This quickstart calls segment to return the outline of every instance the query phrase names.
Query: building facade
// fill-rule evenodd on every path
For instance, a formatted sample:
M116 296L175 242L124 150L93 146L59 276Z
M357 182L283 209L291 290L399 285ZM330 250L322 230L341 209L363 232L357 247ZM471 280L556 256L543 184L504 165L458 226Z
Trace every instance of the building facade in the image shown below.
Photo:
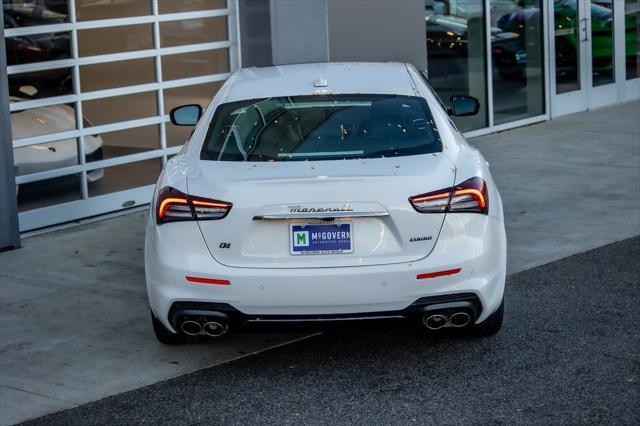
M481 114L457 119L457 125L469 136L494 132L581 111L640 98L639 42L640 38L640 0L128 0L3 0L4 46L0 42L0 123L3 148L0 164L0 247L17 246L17 233L148 204L158 174L169 157L177 153L190 131L170 125L167 113L175 106L190 103L205 105L231 73L241 67L317 61L406 61L423 70L445 103L454 94L472 95L481 101Z

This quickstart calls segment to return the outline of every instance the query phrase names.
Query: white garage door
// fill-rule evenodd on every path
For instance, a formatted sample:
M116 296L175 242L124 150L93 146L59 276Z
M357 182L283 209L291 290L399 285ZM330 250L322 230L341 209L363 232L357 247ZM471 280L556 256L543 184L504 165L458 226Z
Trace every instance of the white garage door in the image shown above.
M238 67L236 0L3 0L4 30L6 41L12 128L20 227L24 231L145 204L150 201L153 185L166 160L180 149L190 130L173 126L168 121L168 113L172 107L187 103L206 104L230 73Z

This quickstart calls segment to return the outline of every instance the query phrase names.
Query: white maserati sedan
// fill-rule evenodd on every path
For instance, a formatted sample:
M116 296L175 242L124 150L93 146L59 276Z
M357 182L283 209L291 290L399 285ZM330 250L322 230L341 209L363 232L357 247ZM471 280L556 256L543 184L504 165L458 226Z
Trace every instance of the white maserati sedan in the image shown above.
M191 336L220 336L230 331L282 324L314 325L349 321L404 320L429 330L460 328L481 336L497 332L502 324L506 260L506 242L501 199L483 156L466 142L449 117L478 113L479 101L467 96L454 96L445 108L421 74L411 65L399 63L318 63L242 69L232 74L203 112L199 105L184 105L171 111L172 124L196 126L181 152L169 161L158 180L148 222L145 255L146 281L155 334L162 343L178 343Z

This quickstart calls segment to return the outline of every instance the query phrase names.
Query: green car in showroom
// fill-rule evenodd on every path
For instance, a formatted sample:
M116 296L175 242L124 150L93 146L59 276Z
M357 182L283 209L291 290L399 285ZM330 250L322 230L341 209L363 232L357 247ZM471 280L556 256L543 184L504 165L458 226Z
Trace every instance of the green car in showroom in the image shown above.
M576 74L577 46L579 42L579 25L576 6L576 0L555 0L554 6L556 43L556 63L558 70L567 73L571 77L570 73ZM614 52L613 35L613 11L604 5L612 6L611 1L602 1L601 4L591 3L592 64L595 76L612 78L614 70L613 61ZM625 24L626 31L625 36L625 51L627 57L635 57L637 52L636 33L636 19L632 16L627 16Z
M554 0L556 65L559 78L574 79L578 69L577 65L578 61L577 47L579 42L580 30L577 8L577 0ZM613 23L612 0L600 0L591 2L591 22L592 52L594 77L611 81L614 72L613 59ZM533 24L524 26L522 22L539 22L539 9L534 7L525 7L517 12L502 17L497 24L502 30L517 33L524 39L523 28L534 28ZM635 57L637 52L636 20L635 16L627 15L625 25L626 30L625 39L625 51L628 59Z

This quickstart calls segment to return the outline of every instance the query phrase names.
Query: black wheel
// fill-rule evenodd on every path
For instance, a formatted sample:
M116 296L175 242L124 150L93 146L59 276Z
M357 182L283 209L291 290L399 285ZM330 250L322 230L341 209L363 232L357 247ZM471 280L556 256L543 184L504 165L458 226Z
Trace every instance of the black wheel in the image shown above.
M478 336L487 336L492 335L500 331L502 325L504 313L504 297L498 309L481 323L473 325L469 330L473 335Z
M184 340L182 336L178 334L173 333L166 328L155 316L151 311L151 316L153 328L157 340L164 344L171 345L179 344Z

